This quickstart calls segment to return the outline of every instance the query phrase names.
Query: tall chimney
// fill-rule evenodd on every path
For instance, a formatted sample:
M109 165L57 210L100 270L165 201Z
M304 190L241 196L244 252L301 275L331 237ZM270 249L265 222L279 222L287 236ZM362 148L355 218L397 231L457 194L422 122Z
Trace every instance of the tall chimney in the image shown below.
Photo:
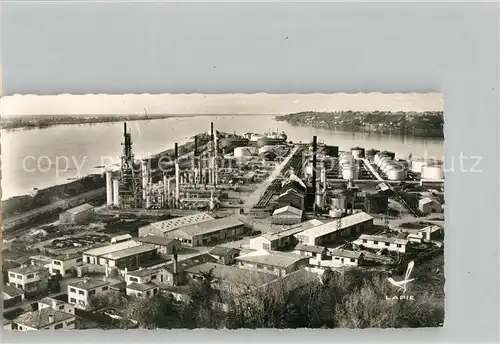
M193 153L194 157L197 157L198 155L198 144L197 135L195 135L194 138L194 149Z
M175 206L177 207L179 206L180 182L180 169L178 159L178 143L175 143L175 151L174 155L175 161L175 184L176 182L175 189Z
M173 284L176 285L178 284L178 258L177 253L175 248L174 247L173 258Z
M167 208L168 204L168 194L167 183L168 183L167 179L167 175L165 174L163 174L163 207L166 208Z
M106 205L109 207L113 205L113 189L112 176L112 172L108 170L107 172L106 170Z
M127 132L127 125L125 121L124 126L124 138L126 136Z
M315 200L316 200L316 165L317 145L317 136L315 135L313 136L312 149L312 155L313 153L312 160L312 192L314 199ZM316 201L315 202L314 200L314 205L316 202Z

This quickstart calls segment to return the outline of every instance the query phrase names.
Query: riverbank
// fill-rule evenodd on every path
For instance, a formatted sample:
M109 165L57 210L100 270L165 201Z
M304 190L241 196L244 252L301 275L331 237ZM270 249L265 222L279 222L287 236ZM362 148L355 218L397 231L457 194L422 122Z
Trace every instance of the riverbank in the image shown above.
M295 126L308 126L325 129L385 134L389 133L393 134L398 133L420 137L427 137L444 138L444 117L442 111L416 112L401 112L379 111L370 112L352 111L342 111L340 112L306 112L294 113L276 117L276 121L284 121Z

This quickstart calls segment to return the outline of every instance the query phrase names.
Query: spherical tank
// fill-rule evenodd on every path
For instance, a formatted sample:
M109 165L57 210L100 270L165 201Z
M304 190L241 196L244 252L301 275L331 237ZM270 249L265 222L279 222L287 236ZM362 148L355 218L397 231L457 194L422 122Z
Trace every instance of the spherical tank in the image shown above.
M422 168L422 172L421 179L428 180L440 180L444 179L444 171L442 166L423 166Z
M427 162L424 160L412 160L411 163L411 171L417 173L422 173L422 168L427 165Z

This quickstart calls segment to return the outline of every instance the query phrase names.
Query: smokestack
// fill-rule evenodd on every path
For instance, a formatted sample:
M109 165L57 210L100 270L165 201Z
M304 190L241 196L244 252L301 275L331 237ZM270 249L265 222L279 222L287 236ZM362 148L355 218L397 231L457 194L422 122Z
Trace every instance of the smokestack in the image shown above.
M211 122L211 130L210 139L213 144L214 138L214 124L215 123Z
M175 206L177 207L179 206L180 188L180 170L178 160L178 143L175 143L175 184L176 182L175 189Z
M173 258L173 284L176 285L178 284L178 258L177 253L174 247Z
M316 198L316 167L317 143L317 136L315 135L313 136L312 149L312 155L313 153L312 162L312 193L315 200Z
M119 207L119 181L116 179L114 179L113 182L113 204L115 207Z
M174 158L176 162L178 158L178 143L175 143L174 150Z
M194 153L193 151L194 157L196 157L198 156L198 144L197 135L195 135L194 138Z
M125 121L124 126L124 138L126 136L127 132L127 125Z

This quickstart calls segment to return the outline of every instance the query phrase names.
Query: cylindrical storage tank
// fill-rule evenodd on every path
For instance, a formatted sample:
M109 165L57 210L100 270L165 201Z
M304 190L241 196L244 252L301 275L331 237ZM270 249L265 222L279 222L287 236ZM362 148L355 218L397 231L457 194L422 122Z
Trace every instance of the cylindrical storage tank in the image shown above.
M236 147L234 150L234 156L237 157L249 157L253 155L249 147Z
M422 173L422 168L427 165L427 161L426 161L422 159L415 159L411 161L411 171L415 173Z
M346 208L346 197L343 195L338 195L338 196L331 199L331 207L332 209L336 209L345 210Z
M258 147L262 147L268 145L280 145L286 142L281 138L279 136L277 137L262 137L257 140L257 145Z
M116 179L114 179L112 183L113 183L113 205L116 207L120 206L119 205L119 181Z
M359 179L359 169L355 167L357 166L354 164L344 164L341 166L342 174L342 178L346 180L352 179L354 180Z
M444 178L444 173L443 166L437 165L433 166L423 166L422 169L421 179L424 180L443 180Z
M355 147L351 149L351 153L355 159L365 158L364 157L364 152L365 154L364 148L356 147Z
M324 208L325 206L325 196L321 193L317 193L316 196L316 201L315 199L316 205L320 208Z
M386 173L388 181L389 180L395 181L398 180L405 180L406 178L406 171L403 169L397 169L393 168L395 169L389 169Z
M113 204L113 189L112 172L110 171L106 171L106 202L107 206L112 206Z
M333 209L329 211L329 216L333 218L338 218L342 217L343 213L343 210L339 209Z
M372 149L370 149L365 151L365 158L371 161L373 161L375 157L375 156L378 152L379 151Z

